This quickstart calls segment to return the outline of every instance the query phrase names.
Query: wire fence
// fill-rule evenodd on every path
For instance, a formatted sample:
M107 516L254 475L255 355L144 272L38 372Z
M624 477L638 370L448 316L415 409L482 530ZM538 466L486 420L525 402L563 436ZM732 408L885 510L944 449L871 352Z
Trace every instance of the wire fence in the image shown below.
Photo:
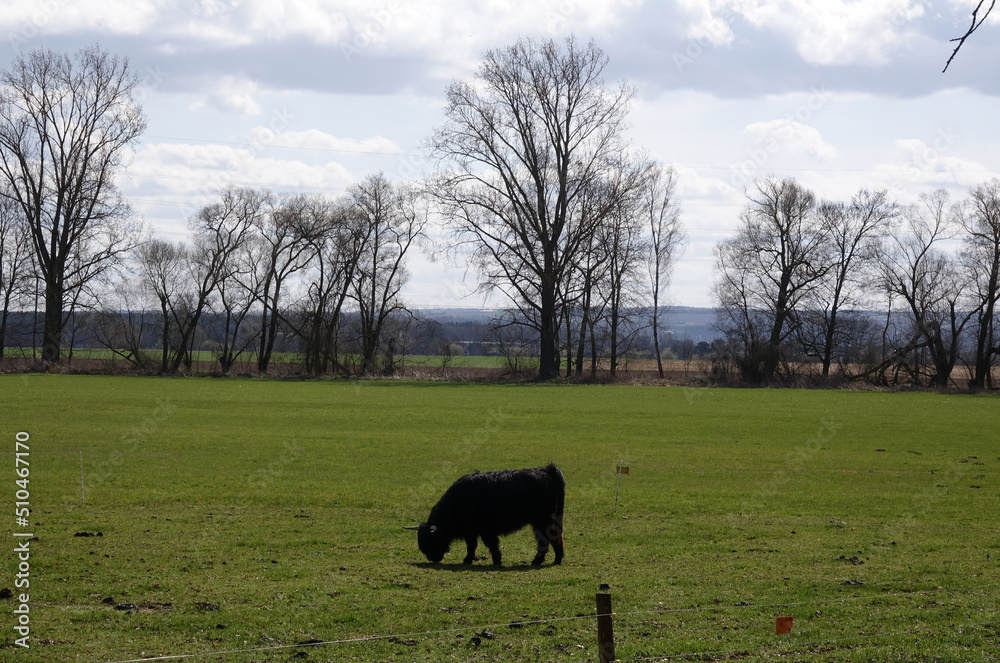
M1000 618L987 621L967 622L854 635L846 635L833 638L782 642L778 641L769 644L633 657L616 659L622 662L666 661L751 654L755 652L772 651L777 654L796 653L806 648L835 647L886 639L927 634L950 630L974 629L990 627L1000 628ZM236 649L114 660L107 663L149 663L159 661L191 660L274 651L327 647L384 641L405 640L419 637L430 638L459 633L476 633L512 626L510 621L476 626L464 626L445 629L363 636L339 639ZM876 594L832 599L732 605L713 605L682 608L662 608L611 613L616 620L627 617L645 617L686 613L733 611L786 610L808 606L842 604L940 594L982 591L1000 588L1000 583L961 587L937 588ZM530 620L515 620L521 627L573 621L596 620L599 615L594 613L581 615ZM966 659L968 663L995 659Z

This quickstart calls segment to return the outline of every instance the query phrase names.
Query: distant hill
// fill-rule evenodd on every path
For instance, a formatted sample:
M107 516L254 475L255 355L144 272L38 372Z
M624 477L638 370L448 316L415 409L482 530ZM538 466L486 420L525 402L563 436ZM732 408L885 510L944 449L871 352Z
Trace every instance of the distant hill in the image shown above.
M715 309L679 306L667 308L663 319L669 332L676 338L681 339L688 338L696 342L703 341L710 342L720 335L710 327L716 318ZM498 313L497 309L432 308L431 308L415 310L419 318L427 320L435 320L446 325L466 321L480 323L486 323Z

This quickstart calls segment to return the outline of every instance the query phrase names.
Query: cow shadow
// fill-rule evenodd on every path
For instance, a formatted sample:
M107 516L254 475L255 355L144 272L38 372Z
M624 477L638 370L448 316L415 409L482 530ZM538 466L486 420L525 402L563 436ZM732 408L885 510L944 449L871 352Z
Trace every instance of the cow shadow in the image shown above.
M543 569L554 565L549 563L537 566L529 563L515 564L505 564L501 566L497 566L490 564L474 564L468 565L460 563L449 563L415 562L413 566L420 568L451 572L454 573L486 573L523 572Z

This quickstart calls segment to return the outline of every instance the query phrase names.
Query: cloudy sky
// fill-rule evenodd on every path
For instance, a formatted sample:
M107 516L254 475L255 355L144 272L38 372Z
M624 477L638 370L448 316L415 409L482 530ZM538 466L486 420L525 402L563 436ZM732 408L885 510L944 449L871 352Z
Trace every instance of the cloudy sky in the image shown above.
M947 41L966 30L975 0L492 0L461 2L451 0L0 0L0 69L15 56L43 46L68 52L93 43L128 57L145 82L140 95L150 123L120 186L158 235L179 240L187 236L187 219L226 182L269 187L277 191L338 193L367 174L381 170L394 179L417 177L427 169L421 143L441 121L445 86L453 79L472 76L483 51L513 43L519 36L592 39L609 55L608 82L627 78L639 91L630 114L633 143L677 169L689 244L673 278L672 300L676 305L709 306L713 245L733 230L753 179L770 174L797 178L822 198L847 199L860 188L887 188L901 203L913 202L921 192L944 187L958 200L973 185L1000 175L1000 10L968 41L946 74L941 71L953 47ZM414 307L478 306L461 266L436 262L416 255L406 296Z

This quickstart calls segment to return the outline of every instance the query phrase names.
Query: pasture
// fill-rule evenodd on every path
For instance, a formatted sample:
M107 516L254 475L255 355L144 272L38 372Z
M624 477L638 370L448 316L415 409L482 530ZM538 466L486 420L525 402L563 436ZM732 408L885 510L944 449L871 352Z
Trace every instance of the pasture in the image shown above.
M13 647L14 599L0 600L0 659L15 661L109 661L228 652L173 660L211 661L444 660L597 660L594 593L606 581L614 599L619 660L983 661L997 660L1000 535L998 488L1000 400L993 396L833 391L700 389L624 386L478 385L349 381L317 382L31 375L0 375L0 408L6 460L0 496L13 511L15 433L30 433L31 569L31 648ZM529 530L501 539L505 565L498 571L485 561L463 568L460 541L438 566L420 556L413 533L401 528L419 522L454 479L474 469L535 466L556 462L566 475L566 558L561 566L529 567L535 544ZM12 588L17 559L8 533L0 586ZM774 636L778 615L795 617L791 638ZM631 466L613 513L617 463ZM80 451L86 495L81 505Z

